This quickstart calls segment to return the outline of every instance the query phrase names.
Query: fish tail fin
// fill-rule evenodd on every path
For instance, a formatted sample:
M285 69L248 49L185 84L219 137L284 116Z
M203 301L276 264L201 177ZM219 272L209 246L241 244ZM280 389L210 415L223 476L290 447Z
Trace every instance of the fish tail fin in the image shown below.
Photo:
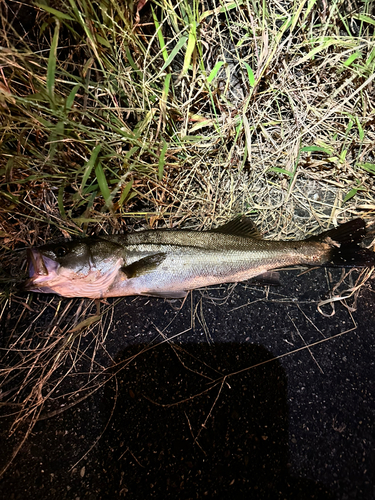
M332 229L313 237L309 238L310 241L316 241L328 243L331 247L327 261L324 265L328 266L353 267L371 267L375 266L375 250L367 249L360 245L366 234L366 225L362 218L358 218L340 225L336 228Z

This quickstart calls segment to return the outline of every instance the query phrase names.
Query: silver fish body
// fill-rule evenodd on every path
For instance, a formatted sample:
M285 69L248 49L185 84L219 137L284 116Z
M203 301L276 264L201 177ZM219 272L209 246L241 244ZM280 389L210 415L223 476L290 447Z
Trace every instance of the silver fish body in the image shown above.
M149 231L127 235L126 243L122 243L126 249L125 267L156 255L162 255L160 264L151 270L144 272L140 271L136 276L127 278L120 275L109 291L107 296L144 294L149 295L165 295L178 297L187 295L185 291L221 283L245 281L275 268L298 264L318 265L325 260L324 254L330 249L319 243L291 242L276 242L217 233L185 231Z
M243 281L253 278L273 269L295 265L374 265L374 253L358 247L366 232L364 222L358 219L315 237L300 241L275 241L262 239L251 221L241 217L215 230L202 232L190 231L149 230L123 235L116 235L103 238L88 238L59 245L48 245L29 251L29 280L25 289L39 292L54 293L67 297L79 297L98 298L133 295L147 295L173 298L186 296L189 290L222 283Z

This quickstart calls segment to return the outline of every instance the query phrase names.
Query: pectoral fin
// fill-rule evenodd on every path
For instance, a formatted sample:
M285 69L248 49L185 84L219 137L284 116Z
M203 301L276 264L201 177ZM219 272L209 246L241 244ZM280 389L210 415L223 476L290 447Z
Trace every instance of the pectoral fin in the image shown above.
M154 270L164 261L166 257L166 253L160 253L152 255L143 258L127 266L120 267L120 270L125 274L128 279L138 277L148 273Z

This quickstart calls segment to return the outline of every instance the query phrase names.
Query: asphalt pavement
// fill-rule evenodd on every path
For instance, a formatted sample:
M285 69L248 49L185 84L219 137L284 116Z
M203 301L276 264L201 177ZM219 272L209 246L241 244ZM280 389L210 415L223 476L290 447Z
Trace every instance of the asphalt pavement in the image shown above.
M98 329L80 339L80 348L88 354L61 384L61 391L79 392L84 382L96 383L86 373L96 363L106 368L106 384L81 402L36 424L0 483L0 497L19 499L65 499L162 498L185 499L217 498L252 499L375 499L375 493L375 340L375 285L369 281L360 292L354 313L352 299L348 299L346 307L339 302L323 305L320 313L316 303L327 298L329 290L342 274L340 269L331 274L321 268L302 275L295 271L282 271L280 287L262 287L251 284L214 287L203 292L195 291L185 302L141 297L125 297ZM2 466L10 458L18 436L7 440L6 419L2 434ZM38 333L49 320L47 316L36 319L37 304L52 296L34 296L34 312L29 315ZM90 350L95 343L95 335L102 340L94 362Z

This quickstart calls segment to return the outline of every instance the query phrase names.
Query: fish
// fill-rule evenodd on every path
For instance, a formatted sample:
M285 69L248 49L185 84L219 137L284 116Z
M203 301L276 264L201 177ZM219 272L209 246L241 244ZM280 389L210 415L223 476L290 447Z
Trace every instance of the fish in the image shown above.
M137 231L132 233L108 236L88 237L61 243L48 243L42 246L28 249L27 255L29 276L23 287L26 291L57 294L64 297L84 297L93 299L137 295L152 296L166 298L183 298L192 290L217 284L239 282L258 277L272 280L271 270L292 266L373 267L375 263L375 252L360 245L366 234L366 224L360 217L317 235L295 241L264 240L253 222L248 217L240 216L215 229L203 231L158 229Z

